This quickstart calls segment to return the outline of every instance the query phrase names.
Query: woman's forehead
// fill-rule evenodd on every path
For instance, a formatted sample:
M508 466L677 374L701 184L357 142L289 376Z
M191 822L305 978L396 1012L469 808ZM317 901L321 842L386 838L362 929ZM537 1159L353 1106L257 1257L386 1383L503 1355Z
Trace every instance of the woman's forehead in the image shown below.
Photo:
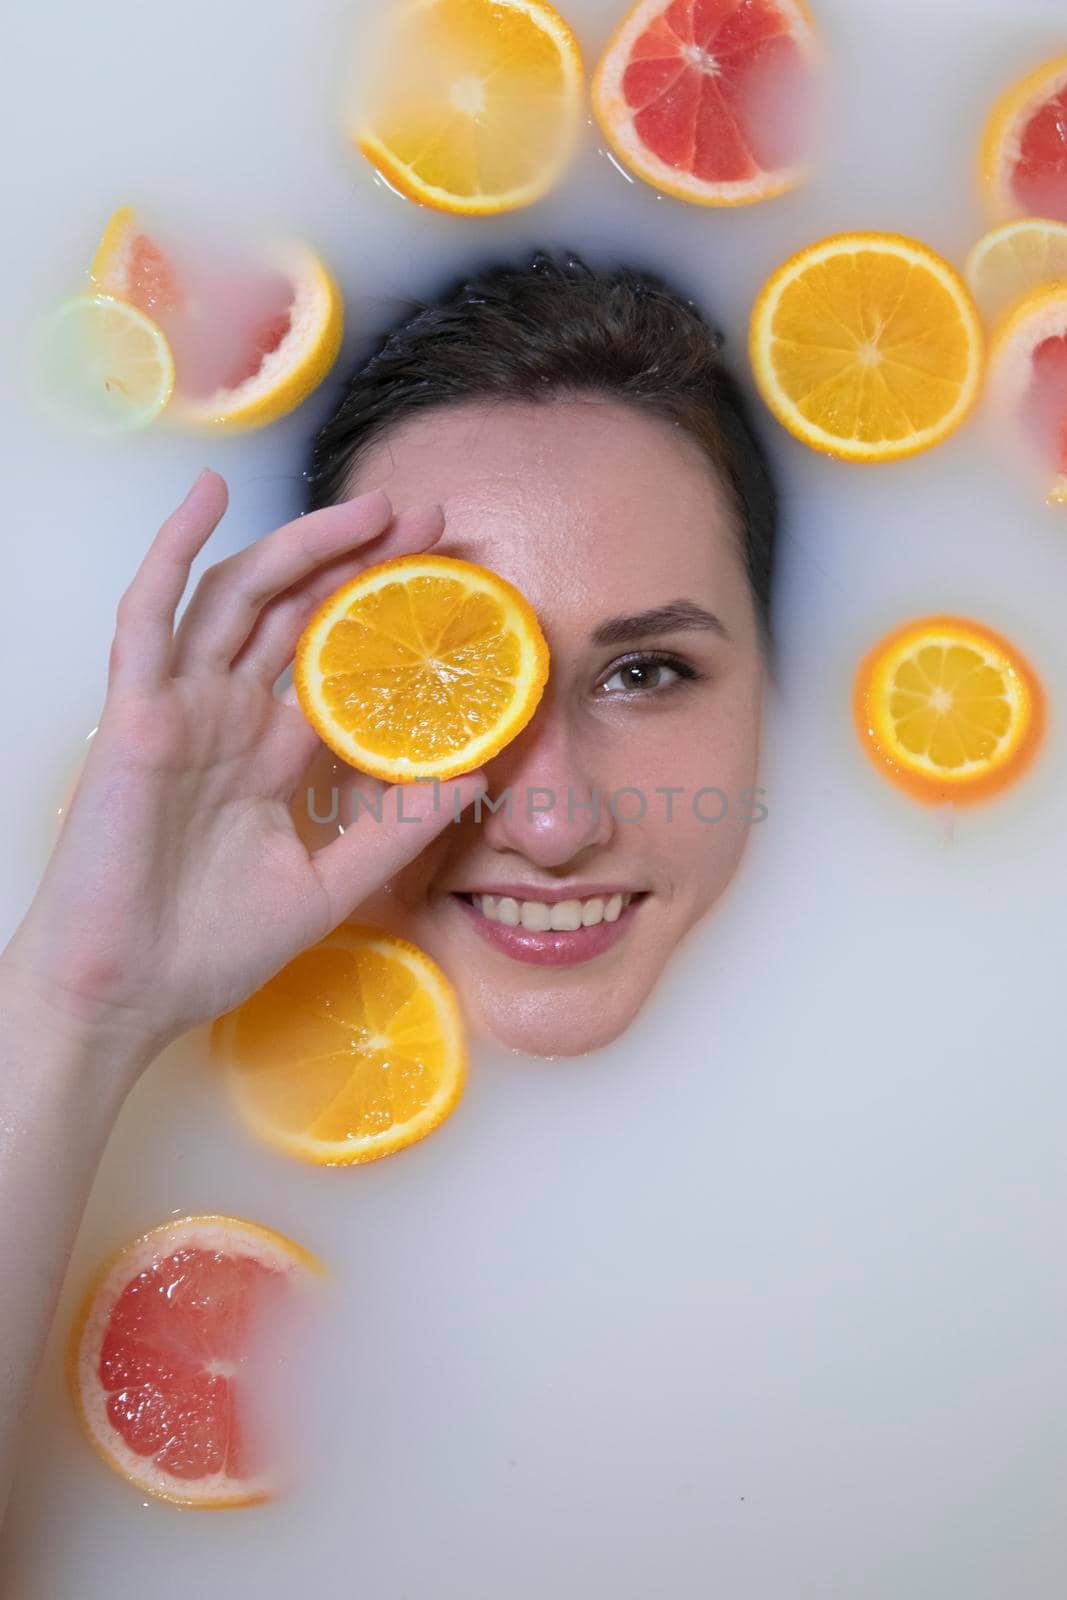
M539 610L577 611L587 616L664 602L682 595L722 605L722 591L745 581L725 497L697 444L667 424L620 403L590 398L536 405L512 402L447 408L405 421L374 446L361 465L354 491L383 487L397 510L434 501L445 507L446 528L436 550L490 567L516 584Z

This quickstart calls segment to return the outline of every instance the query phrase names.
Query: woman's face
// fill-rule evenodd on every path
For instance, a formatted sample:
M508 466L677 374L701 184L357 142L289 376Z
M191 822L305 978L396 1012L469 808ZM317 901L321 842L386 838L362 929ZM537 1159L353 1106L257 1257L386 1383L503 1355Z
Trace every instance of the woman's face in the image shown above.
M754 608L724 496L704 455L685 433L616 402L585 399L540 405L511 403L443 409L404 423L378 443L361 466L352 493L382 487L397 508L440 502L447 522L436 551L484 565L512 581L535 607L549 646L552 666L543 698L530 724L485 768L496 811L467 811L358 914L406 936L431 954L452 978L469 1020L508 1046L538 1055L575 1055L610 1042L634 1019L682 937L720 896L736 870L753 819L761 816L755 786L763 676ZM316 778L317 810L326 810L322 770Z

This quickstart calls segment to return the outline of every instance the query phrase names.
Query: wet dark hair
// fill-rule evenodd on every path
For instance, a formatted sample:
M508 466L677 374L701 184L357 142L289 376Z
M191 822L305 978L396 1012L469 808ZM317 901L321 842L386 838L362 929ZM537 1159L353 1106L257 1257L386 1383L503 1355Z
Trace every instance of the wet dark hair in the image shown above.
M457 403L491 399L529 401L595 395L613 398L684 430L702 449L731 499L764 647L770 645L770 607L777 519L777 497L764 453L754 432L745 397L721 359L722 336L689 301L655 275L627 267L595 271L573 253L555 257L541 251L524 266L496 265L463 279L394 327L353 374L340 404L316 435L306 476L310 510L344 499L360 459L388 430L417 413Z

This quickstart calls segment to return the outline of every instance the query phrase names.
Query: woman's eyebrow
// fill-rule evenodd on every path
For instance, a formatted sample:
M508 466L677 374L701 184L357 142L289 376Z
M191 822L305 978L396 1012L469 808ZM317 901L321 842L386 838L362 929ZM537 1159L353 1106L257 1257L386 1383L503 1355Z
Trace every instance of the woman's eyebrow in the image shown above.
M719 618L692 600L678 599L636 614L612 617L600 624L591 635L592 643L601 646L620 644L665 632L692 629L705 629L715 632L724 638L729 638L728 631Z

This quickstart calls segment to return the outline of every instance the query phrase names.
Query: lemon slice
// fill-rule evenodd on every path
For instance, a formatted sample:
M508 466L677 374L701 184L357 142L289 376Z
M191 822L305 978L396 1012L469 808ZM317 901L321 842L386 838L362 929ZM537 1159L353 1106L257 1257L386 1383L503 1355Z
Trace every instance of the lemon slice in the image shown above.
M155 421L167 404L174 388L174 365L168 342L159 327L140 310L110 295L88 294L68 299L48 319L41 336L41 363L50 403L65 419L98 432L136 429Z
M1067 224L1043 218L1028 218L1004 224L986 233L971 250L965 265L965 277L984 316L991 321L1024 296L1044 283L1067 278Z

